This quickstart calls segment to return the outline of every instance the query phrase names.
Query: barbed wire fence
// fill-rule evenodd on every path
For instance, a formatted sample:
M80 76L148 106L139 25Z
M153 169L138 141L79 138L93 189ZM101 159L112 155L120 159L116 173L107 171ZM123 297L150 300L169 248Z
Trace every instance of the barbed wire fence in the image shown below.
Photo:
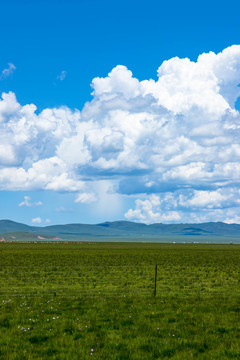
M45 295L62 296L145 296L165 297L177 295L181 297L196 296L202 295L209 296L240 296L240 282L237 276L233 277L227 275L219 277L210 276L206 273L201 275L182 271L162 268L158 265L133 265L95 266L91 265L85 266L68 266L63 267L52 265L54 266L41 266L28 268L24 266L20 266L17 271L9 266L0 266L0 297L13 296L41 296Z

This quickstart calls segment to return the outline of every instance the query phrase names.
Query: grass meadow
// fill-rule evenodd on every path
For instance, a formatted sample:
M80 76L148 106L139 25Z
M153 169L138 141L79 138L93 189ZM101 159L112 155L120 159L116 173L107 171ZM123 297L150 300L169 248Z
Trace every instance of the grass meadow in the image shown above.
M127 243L42 243L0 243L0 359L72 359L140 360L163 359L240 359L240 245L167 244ZM156 263L158 267L157 282L157 295L154 297L154 280Z

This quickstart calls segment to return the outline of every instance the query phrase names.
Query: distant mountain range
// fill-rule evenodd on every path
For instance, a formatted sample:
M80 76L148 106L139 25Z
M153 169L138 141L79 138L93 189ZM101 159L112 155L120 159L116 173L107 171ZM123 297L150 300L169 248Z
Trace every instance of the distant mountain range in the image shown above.
M225 237L230 238L238 238L240 241L240 224L228 224L221 222L216 222L185 224L165 224L159 223L147 225L142 223L138 223L126 221L122 221L106 222L94 225L84 224L77 224L55 225L42 227L30 226L9 220L0 220L0 240L38 240L65 240L63 239L73 240L87 238L98 238L98 240L103 240L103 238L130 238L142 240L145 238L151 239L174 238L184 238L188 239L209 238L216 237L220 238Z

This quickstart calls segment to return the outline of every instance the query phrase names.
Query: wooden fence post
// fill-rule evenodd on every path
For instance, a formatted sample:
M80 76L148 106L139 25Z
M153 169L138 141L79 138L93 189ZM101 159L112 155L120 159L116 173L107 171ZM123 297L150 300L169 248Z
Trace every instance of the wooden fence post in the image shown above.
M156 296L157 290L157 265L155 265L155 283L154 292L154 296Z

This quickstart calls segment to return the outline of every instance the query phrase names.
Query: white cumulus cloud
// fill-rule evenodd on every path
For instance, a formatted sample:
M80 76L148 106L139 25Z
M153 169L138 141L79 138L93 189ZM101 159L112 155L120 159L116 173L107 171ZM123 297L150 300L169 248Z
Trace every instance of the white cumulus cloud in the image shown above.
M68 71L62 70L60 74L57 76L57 80L63 81L66 77L67 76L67 72Z
M84 203L89 204L97 201L97 198L95 194L93 193L83 193L79 194L75 200L76 203Z
M37 224L38 224L42 223L42 219L39 217L34 218L32 219L32 223Z
M92 101L86 103L81 111L77 109L73 111L66 107L45 109L38 114L35 104L20 105L13 93L3 93L0 102L0 190L44 190L76 192L78 194L95 194L98 199L97 182L106 181L114 183L114 190L123 195L142 194L172 194L179 207L162 213L152 207L152 215L158 221L178 221L178 216L184 216L181 207L190 212L191 208L197 209L195 215L205 210L231 206L231 199L226 199L227 194L239 189L240 179L240 115L235 105L240 93L240 45L234 45L217 54L212 52L200 54L196 62L176 57L163 62L157 70L158 79L138 80L126 66L119 65L112 69L106 77L92 79ZM77 195L80 202L87 202L87 195ZM149 219L149 209L144 216ZM208 195L197 191L209 191ZM131 211L136 211L144 206L140 206ZM236 201L233 207L237 210ZM183 206L184 198L187 205Z
M125 216L128 220L132 220L149 224L150 223L173 222L178 222L182 219L178 211L172 210L168 210L162 211L161 206L161 200L159 196L152 194L149 199L143 200L138 199L134 202L136 206L134 210L133 209L129 209Z
M232 222L236 222L240 215L240 189L236 188L224 189L220 189L211 191L207 190L192 190L188 189L162 193L161 195L153 194L149 196L143 195L143 199L137 199L135 202L135 209L129 209L125 214L126 219L140 222L149 223L163 222L167 223L186 222L184 223L194 222L219 221Z
M0 81L1 80L8 77L9 76L14 72L15 69L16 71L16 68L14 64L12 63L8 63L8 67L2 70L0 77Z
M23 201L18 205L19 207L24 206L30 207L35 206L41 206L42 204L42 202L40 201L32 203L31 200L32 199L28 196L24 196L24 201Z

